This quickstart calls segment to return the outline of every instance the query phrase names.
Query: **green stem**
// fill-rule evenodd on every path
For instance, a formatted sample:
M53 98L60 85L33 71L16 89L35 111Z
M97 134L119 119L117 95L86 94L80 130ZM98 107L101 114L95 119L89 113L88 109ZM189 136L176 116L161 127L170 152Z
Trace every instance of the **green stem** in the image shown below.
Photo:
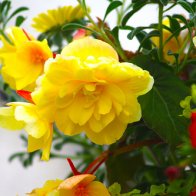
M181 65L180 66L179 71L181 71L186 65L188 59L193 47L193 45L194 44L190 43L190 46L187 53L186 54L184 59Z
M120 26L121 24L122 18L125 11L124 9L126 0L123 0L122 3L121 10L120 8L119 12L117 8L117 25Z
M160 34L159 43L159 58L161 62L163 59L163 26L162 22L163 18L163 6L160 2L159 4L159 11L158 18L159 26L158 26Z

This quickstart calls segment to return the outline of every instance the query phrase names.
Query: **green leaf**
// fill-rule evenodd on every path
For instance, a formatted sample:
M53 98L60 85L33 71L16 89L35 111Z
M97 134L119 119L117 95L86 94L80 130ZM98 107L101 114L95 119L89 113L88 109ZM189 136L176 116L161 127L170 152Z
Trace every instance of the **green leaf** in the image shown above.
M178 144L181 140L182 136L188 134L188 127L189 121L183 117L180 116L182 110L179 104L181 100L183 100L189 93L189 89L174 75L169 67L163 63L152 61L149 56L145 56L141 55L142 56L135 57L131 62L149 71L152 76L153 76L155 81L152 90L144 96L139 97L139 101L141 105L142 109L142 115L144 120L148 127L155 131L163 140L173 145Z
M71 23L64 25L62 28L63 32L64 31L76 29L80 29L80 28L88 30L97 34L97 32L83 25L76 23Z
M135 153L127 153L116 156L112 156L108 159L106 163L108 179L109 180L109 184L114 184L112 183L117 182L121 185L122 191L123 192L127 192L131 190L135 184L136 183L135 181L134 174L143 167L144 167L144 163L142 154L140 153L136 153L136 151L133 152Z
M158 195L156 194L161 194L165 193L165 190L166 188L164 184L158 186L156 185L152 185L150 189L150 194L152 194L154 196Z
M192 33L189 22L187 20L185 17L179 14L175 14L174 13L173 18L177 19L181 21L185 24L185 27L187 27L189 32L189 33L191 37ZM180 29L180 28L181 27L177 28ZM179 31L178 35L180 33ZM174 30L174 32L175 32L175 31Z
M160 35L160 34L158 30L154 30L149 33L147 34L146 35L140 43L140 45L138 50L139 52L142 47L149 49L151 49L151 42L150 38L153 37L159 37Z
M122 2L120 1L112 1L107 8L106 13L105 11L105 15L103 21L104 22L109 13L113 11L113 10L122 5Z
M30 10L26 7L21 7L17 9L9 16L9 17L6 21L6 23L12 18L19 13L25 11Z
M176 31L176 29L180 29L180 25L177 19L168 15L166 16L169 18L170 24L170 28L172 31L172 33ZM177 38L180 33L179 31L179 33L175 35Z
M120 184L116 183L115 183L111 185L108 189L111 195L114 196L120 195L121 191L121 187Z
M192 8L191 3L188 2L183 0L178 0L177 3L183 7L186 11L194 15L194 10Z
M133 9L125 15L122 21L122 26L125 26L129 19L137 12L144 6L146 5L146 2L144 1L138 1L138 2L134 4Z
M22 16L18 16L16 19L15 25L18 26L19 26L24 22L26 18Z
M11 2L9 1L3 1L0 5L0 9L1 15L4 11L5 15L7 15L9 10L10 10Z
M152 29L157 27L157 24L153 24L148 27L137 27L132 29L134 30L130 32L127 36L128 39L132 40L134 37L135 36L143 30L146 29Z

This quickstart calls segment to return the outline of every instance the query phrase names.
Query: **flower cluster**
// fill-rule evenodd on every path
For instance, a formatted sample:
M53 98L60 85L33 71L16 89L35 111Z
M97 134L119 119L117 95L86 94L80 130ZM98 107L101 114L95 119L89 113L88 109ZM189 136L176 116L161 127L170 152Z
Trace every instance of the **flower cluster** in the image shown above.
M147 93L152 87L153 83L153 79L148 72L130 63L120 63L116 51L108 44L102 41L88 37L76 40L71 43L64 48L61 53L52 58L52 53L47 45L46 41L41 42L32 40L28 34L21 29L14 27L11 34L15 45L13 46L4 40L4 45L1 50L6 52L1 54L3 61L3 76L10 84L18 90L19 94L25 94L27 87L31 86L31 95L30 99L32 103L9 103L7 107L0 108L1 112L0 118L2 122L0 126L11 129L17 129L24 128L29 136L28 151L33 151L42 148L44 152L42 158L46 161L49 157L49 151L52 139L52 127L54 122L65 135L73 135L85 132L88 138L95 143L100 144L109 144L113 143L121 137L125 130L128 124L140 120L141 116L141 109L136 97ZM12 53L17 64L12 64L6 56L6 53ZM8 122L11 118L14 123L10 126ZM19 72L18 69L25 70ZM31 77L27 76L29 72ZM25 56L23 59L21 55ZM18 71L20 75L17 75Z

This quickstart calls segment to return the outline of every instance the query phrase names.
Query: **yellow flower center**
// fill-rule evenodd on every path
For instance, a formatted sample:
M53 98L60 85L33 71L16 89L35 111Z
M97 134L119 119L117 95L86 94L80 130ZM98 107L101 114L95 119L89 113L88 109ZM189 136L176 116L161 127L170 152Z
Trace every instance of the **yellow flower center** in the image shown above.
M91 82L93 83L88 83L84 85L82 89L82 93L83 95L87 95L87 96L89 95L96 96L100 94L101 94L101 93L103 90L104 86L99 84L95 82Z
M88 193L84 185L78 185L76 189L75 190L74 195L77 196L88 196Z
M45 59L43 55L40 51L34 51L34 55L32 52L31 56L32 54L32 62L35 64L44 64L45 60Z

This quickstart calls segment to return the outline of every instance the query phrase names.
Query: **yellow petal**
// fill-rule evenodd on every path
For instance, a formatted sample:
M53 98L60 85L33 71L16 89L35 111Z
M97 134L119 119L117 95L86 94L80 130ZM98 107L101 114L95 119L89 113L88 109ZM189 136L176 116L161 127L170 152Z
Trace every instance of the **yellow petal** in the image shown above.
M96 177L94 175L88 174L82 174L80 175L73 176L69 178L68 178L61 183L58 188L60 190L62 189L67 190L65 189L70 190L74 188L80 184L83 184L81 185L85 186L92 182Z
M113 121L115 117L115 113L111 111L111 112L105 115L101 115L99 119L96 119L94 115L89 121L88 124L91 130L97 133L101 131L110 123L111 123L112 119Z
M16 120L15 115L14 117L14 112L15 108L13 107L1 107L0 110L0 127L11 130L20 130L24 128L25 124L21 121Z
M86 38L79 39L74 41L63 49L61 54L64 56L74 56L79 58L82 60L86 60L89 56L93 56L94 58L105 57L112 58L118 61L118 56L115 50L108 44L100 40L98 40L88 37L84 37Z
M44 141L44 140L43 136L42 138L35 138L30 135L28 137L28 152L32 152L37 150L42 149Z
M103 183L96 181L91 182L89 185L88 184L86 188L88 192L88 196L110 196L110 195L107 189Z
M123 106L125 105L126 101L124 92L123 92L119 86L114 84L111 84L106 86L106 91L111 98L113 102L116 102Z
M8 29L7 28L7 33L9 38L10 38L14 45L19 46L23 43L29 40L28 39L28 38L22 29L18 27L12 27ZM32 38L30 39L35 39L30 35L28 35Z
M39 138L43 136L46 132L50 130L49 127L49 125L43 120L44 121L40 120L35 121L37 122L31 123L26 124L25 129L25 130L27 133L35 138Z
M63 181L58 179L56 180L50 180L46 181L46 182L42 188L38 188L33 190L32 192L27 194L29 196L41 196L45 195L50 196L60 196L60 195L59 191L56 190L59 185L59 184Z
M59 109L55 117L55 121L57 126L60 131L61 131L66 135L75 135L81 133L83 131L82 127L78 126L72 122L68 116L68 112L69 113L66 109L61 109L60 111Z
M24 105L21 104L21 105L16 106L15 113L16 119L19 120L23 121L27 123L32 123L36 122L37 118L38 119L36 111L36 107L32 104L28 104Z
M73 102L69 107L69 117L74 123L79 125L81 126L83 125L89 120L93 113L94 109L94 107L86 108L85 107L86 100L85 97L81 96L77 96Z
M127 73L128 73L129 77L128 79L124 81L122 80L119 84L119 85L125 92L129 92L134 94L138 96L146 93L151 90L152 86L153 86L154 80L152 76L150 75L148 71L144 70L143 70L137 66L133 64L129 63L121 63L121 66L125 68L123 69L127 69Z
M45 161L48 161L49 159L51 146L52 142L53 131L51 128L49 136L45 141L44 145L42 149L43 151L42 150L42 155L41 159Z
M94 132L91 130L84 131L89 139L95 143L101 145L107 144L108 145L115 142L121 137L125 130L127 126L127 124L123 123L117 119L114 120L100 132L98 133Z
M99 98L98 103L98 110L99 114L105 114L109 113L112 107L112 101L109 95L105 93L102 93Z
M42 149L42 155L41 159L45 161L48 161L49 159L51 145L52 141L53 131L51 128L45 135L40 138L35 138L30 135L29 134L28 141L28 152L32 152L37 150Z
M138 102L136 97L130 94L128 94L126 95L127 99L127 105L125 106L124 107L122 111L121 112L118 117L120 121L121 120L124 123L130 123L139 121L141 118L141 108L139 103Z
M65 6L50 10L46 10L48 11L44 13L41 13L33 19L33 23L32 26L38 31L43 33L51 29L52 28L80 19L84 17L84 13L80 5L79 5L75 7L71 6Z

